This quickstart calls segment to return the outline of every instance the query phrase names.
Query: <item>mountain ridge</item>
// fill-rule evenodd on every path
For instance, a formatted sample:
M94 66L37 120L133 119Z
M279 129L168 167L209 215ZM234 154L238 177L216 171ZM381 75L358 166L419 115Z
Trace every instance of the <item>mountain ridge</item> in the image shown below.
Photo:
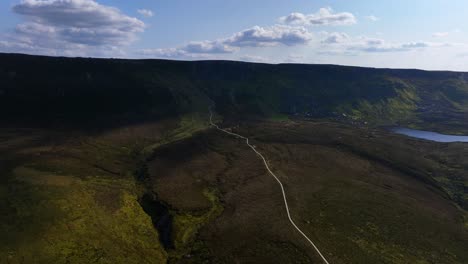
M381 67L363 66L342 64L324 63L313 63L291 62L282 62L278 63L260 62L251 61L233 60L224 60L218 59L212 60L208 59L192 60L175 59L155 58L130 58L108 57L88 57L78 56L74 57L70 56L61 56L41 55L22 53L18 53L0 52L0 56L14 56L37 57L49 58L68 59L80 59L103 60L110 60L133 61L159 61L182 62L228 62L252 64L277 65L305 65L328 66L349 67L354 68L375 69L380 70L401 71L414 71L429 72L452 73L458 73L467 74L468 71L450 70L433 70L418 68L403 68Z
M228 61L196 61L105 59L53 57L10 54L0 54L0 107L4 118L19 119L32 116L36 119L58 119L64 122L94 117L98 114L107 120L111 116L117 119L130 115L129 119L142 118L159 118L191 112L206 112L207 106L214 102L222 115L234 117L270 117L278 115L301 116L311 118L332 118L354 123L376 125L403 125L459 134L468 130L463 124L468 112L468 73L447 71L429 71L410 69L384 69L323 64L270 64Z

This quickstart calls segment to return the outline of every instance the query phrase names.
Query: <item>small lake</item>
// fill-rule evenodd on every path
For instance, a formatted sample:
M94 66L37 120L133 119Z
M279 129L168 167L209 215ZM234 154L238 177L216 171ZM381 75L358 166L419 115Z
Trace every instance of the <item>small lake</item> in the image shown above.
M397 127L399 128L393 128L392 131L396 133L416 138L428 140L447 143L450 142L468 142L468 136L447 135L434 132L419 130L411 129L407 128L403 128Z

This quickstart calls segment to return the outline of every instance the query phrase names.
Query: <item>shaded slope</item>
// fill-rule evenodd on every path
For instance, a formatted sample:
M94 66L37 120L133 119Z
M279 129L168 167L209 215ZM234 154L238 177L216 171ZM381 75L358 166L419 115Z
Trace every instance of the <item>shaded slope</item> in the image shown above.
M467 74L454 72L432 72L413 70L394 70L325 65L302 65L286 64L274 65L224 61L207 61L193 62L154 60L73 59L0 54L0 109L3 117L12 119L27 118L57 120L65 122L95 118L96 113L105 118L113 117L130 120L165 117L182 113L197 111L205 112L207 107L213 100L222 116L270 116L279 113L318 117L333 117L353 121L380 125L409 124L454 132L462 132L468 130L464 124L467 114L468 86L466 82Z

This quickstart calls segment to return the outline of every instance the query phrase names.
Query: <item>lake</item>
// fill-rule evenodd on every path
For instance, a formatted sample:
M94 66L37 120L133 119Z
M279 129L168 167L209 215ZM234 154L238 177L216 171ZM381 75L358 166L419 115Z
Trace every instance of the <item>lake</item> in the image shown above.
M439 142L468 142L468 136L447 135L434 132L404 128L399 127L397 128L393 128L392 131L396 133L405 135L416 138L434 141Z

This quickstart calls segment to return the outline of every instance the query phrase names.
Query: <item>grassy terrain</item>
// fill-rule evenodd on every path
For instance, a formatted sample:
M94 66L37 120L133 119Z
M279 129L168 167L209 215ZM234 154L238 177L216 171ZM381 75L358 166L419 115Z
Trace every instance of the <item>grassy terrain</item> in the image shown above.
M154 145L162 145L188 137L193 133L207 127L200 121L200 115L194 114L178 120L129 126L96 132L83 132L73 131L71 137L64 131L29 129L22 131L11 128L2 128L1 167L0 208L1 212L0 233L0 257L8 263L147 263L164 263L169 256L160 243L157 230L153 226L151 219L142 209L139 203L139 197L148 190L135 179L133 171L137 169L148 148ZM201 223L201 219L193 220Z
M450 153L457 155L458 147L466 147L462 144L439 144L415 140L378 130L361 129L325 122L318 123L290 121L240 125L239 132L245 135L255 135L253 142L264 153L274 170L286 185L294 220L318 245L332 263L463 263L467 261L468 230L466 224L465 201L456 199L455 193L466 195L464 190L450 187L450 182L456 186L456 182L450 174L462 158L450 157L451 163L441 167L439 159ZM201 229L196 239L190 246L191 252L174 263L246 263L320 263L313 250L289 225L283 208L281 194L275 181L266 172L260 160L239 140L211 131L166 147L156 154L150 165L150 176L161 199L167 202L173 210L195 214L208 211L211 206L203 194L208 185L217 189L224 209L220 216ZM468 176L465 170L457 172L461 181L466 181ZM428 153L423 158L418 153Z
M265 155L272 168L285 184L293 218L314 241L332 263L468 263L468 257L468 147L462 143L437 143L412 139L385 131L382 127L399 125L457 134L468 134L468 86L465 73L378 69L321 65L271 65L221 61L185 62L154 60L112 60L56 58L0 54L0 217L0 263L321 263L309 244L289 225L278 185L266 172L261 160L241 141L209 128L207 108L213 104L218 112L215 117L222 125L251 138L251 142Z
M11 263L88 263L92 262L105 263L151 263L155 260L163 262L166 257L157 240L158 236L157 232L152 228L150 219L141 209L137 201L135 186L128 182L113 179L77 180L69 176L44 175L30 170L27 174L22 171L17 175L28 182L10 183L9 187L15 189L15 193L6 193L4 198L13 212L5 216L8 225L2 224L3 235L0 255ZM41 183L34 179L27 179L30 172L31 177L41 178Z
M339 252L340 257L335 262L352 263L372 262L377 263L464 263L467 257L464 248L468 244L467 230L463 218L467 211L459 209L461 205L447 199L446 188L442 192L437 188L439 184L432 182L432 174L447 175L451 169L441 167L434 158L450 152L434 143L426 143L390 135L379 131L360 131L328 124L307 125L296 130L297 139L284 140L285 135L281 132L276 135L270 135L264 150L271 159L279 174L285 176L297 207L300 213L295 214L296 219L301 219L305 226L320 242L323 237L332 237L329 252ZM329 142L323 139L323 132L332 135ZM418 153L428 153L432 156L417 157ZM467 178L466 170L460 177ZM276 140L287 141L278 144ZM325 241L323 247L328 248ZM465 192L459 189L458 193Z
M310 246L289 226L277 184L266 172L259 158L241 141L207 128L207 114L190 114L180 118L91 132L8 128L2 128L0 199L1 225L0 253L8 262L63 263L155 263L321 263ZM273 169L285 184L294 219L333 263L463 263L467 261L468 227L466 185L468 181L465 144L442 144L416 140L377 129L362 128L326 121L300 121L296 119L255 123L233 121L233 129L252 138L252 142L265 154ZM160 231L154 226L158 216L142 209L140 198L149 192L167 207L172 220L168 232L173 247L165 248L160 239ZM224 125L230 127L229 119Z

